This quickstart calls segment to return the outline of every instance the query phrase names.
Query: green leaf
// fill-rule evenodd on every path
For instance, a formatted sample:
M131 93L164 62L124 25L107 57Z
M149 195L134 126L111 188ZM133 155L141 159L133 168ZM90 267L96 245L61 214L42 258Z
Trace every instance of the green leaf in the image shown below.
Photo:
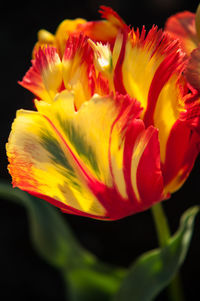
M111 301L113 296L117 291L124 276L124 270L119 269L109 266L107 266L101 263L99 263L86 267L83 269L79 268L73 270L69 273L64 274L64 278L66 281L66 283L70 283L70 287L68 288L70 293L70 300L77 301Z
M90 260L90 256L80 245L69 228L59 212L48 203L35 197L33 197L22 191L17 188L12 189L11 185L4 183L0 183L0 195L10 199L26 207L28 215L30 231L34 247L39 253L43 257L52 265L61 268L69 269L72 267L79 266L88 260Z
M63 218L62 213L57 209L43 200L33 197L22 191L16 188L13 189L8 183L0 183L0 196L18 203L26 207L29 220L29 226L34 247L43 258L50 264L59 269L64 279L68 296L70 301L77 301L110 300L112 295L116 292L119 287L121 280L124 276L124 270L103 264L96 259L97 258L83 248L76 239L67 223Z
M148 301L154 299L170 282L184 261L190 244L195 216L199 211L199 207L192 207L186 211L182 217L179 229L174 236L170 238L166 246L166 247L148 252L139 257L130 269L127 275L122 282L121 286L114 299L116 301Z

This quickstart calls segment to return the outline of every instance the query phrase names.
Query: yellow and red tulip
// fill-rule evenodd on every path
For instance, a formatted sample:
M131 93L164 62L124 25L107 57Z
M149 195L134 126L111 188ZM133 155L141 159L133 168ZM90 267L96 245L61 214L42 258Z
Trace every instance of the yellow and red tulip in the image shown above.
M38 96L35 101L36 111L19 110L13 124L7 147L9 163L9 171L12 177L14 186L46 200L58 207L64 212L106 220L115 220L148 209L154 204L167 198L182 185L188 176L199 152L199 120L200 110L197 95L190 91L182 74L186 60L178 42L173 40L155 26L146 34L145 29L135 31L126 26L119 16L110 9L104 8L104 16L109 21L97 21L100 23L85 23L81 33L74 32L70 33L62 54L61 47L48 45L35 50L35 56L31 67L20 84ZM103 39L105 23L115 28L115 34L107 40Z

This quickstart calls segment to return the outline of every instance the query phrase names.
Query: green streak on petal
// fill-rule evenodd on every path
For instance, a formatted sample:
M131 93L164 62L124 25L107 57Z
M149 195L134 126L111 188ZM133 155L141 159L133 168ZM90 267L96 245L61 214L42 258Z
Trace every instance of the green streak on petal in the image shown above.
M57 117L63 130L70 142L74 147L78 154L83 160L83 162L84 162L90 166L93 171L94 169L95 174L99 177L100 173L99 167L97 161L96 155L94 150L90 144L89 146L88 141L87 142L83 132L80 128L76 128L75 125L66 120L61 120L63 119L59 116Z
M77 179L74 170L67 159L59 143L56 139L57 138L53 137L51 133L46 130L45 132L42 131L40 135L41 143L44 148L49 152L51 160L56 164L59 165L59 172L67 178L70 182L72 186L81 192L81 188L77 181Z
M51 157L51 158L54 162L55 163L59 164L64 167L69 171L74 172L72 167L66 157L58 141L52 136L50 132L46 131L41 133L40 137L42 141L42 146L50 153Z

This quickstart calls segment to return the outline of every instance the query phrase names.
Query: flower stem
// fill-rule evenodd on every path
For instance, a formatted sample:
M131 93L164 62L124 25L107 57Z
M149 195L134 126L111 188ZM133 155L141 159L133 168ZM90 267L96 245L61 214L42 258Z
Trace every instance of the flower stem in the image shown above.
M170 236L170 231L167 219L163 209L161 203L158 203L152 207L152 212L156 229L157 233L158 240L160 247L165 247L171 235Z
M152 212L156 229L159 245L161 248L166 246L168 241L171 236L169 227L167 219L161 203L158 203L152 207ZM184 301L183 291L182 289L179 272L178 272L172 280L168 288L168 290L169 296L171 301Z

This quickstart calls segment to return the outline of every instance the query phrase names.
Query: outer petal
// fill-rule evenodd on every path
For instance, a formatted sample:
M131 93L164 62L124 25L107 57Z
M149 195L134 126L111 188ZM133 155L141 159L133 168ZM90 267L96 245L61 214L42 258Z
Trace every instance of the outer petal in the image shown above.
M115 187L118 192L123 198L121 202L124 208L128 208L129 212L128 215L144 210L148 208L165 197L163 193L163 181L160 163L160 150L158 136L158 131L152 126L146 129L142 120L136 118L136 108L124 105L123 109L113 125L111 133L110 146L110 166ZM128 96L124 96L124 103L128 103Z
M163 176L164 179L165 193L172 193L180 188L187 178L194 164L196 158L199 152L200 135L196 133L200 133L200 113L199 96L188 92L183 78L177 79L177 74L174 74L163 88L158 98L154 114L153 121L154 125L159 129L159 134L161 157Z
M174 74L165 85L158 96L156 105L153 114L153 118L152 122L159 130L160 149L161 153L161 162L164 163L166 154L166 147L168 140L169 136L174 125L180 117L180 115L184 110L184 100L183 96L181 92L182 87L180 81L179 83L177 74Z
M189 127L187 123L178 120L174 125L171 131L167 142L166 151L166 156L165 161L163 167L163 173L165 188L165 193L172 193L179 189L183 184L187 178L193 167L196 158L199 152L200 136L196 133Z
M35 55L35 60L32 61L32 66L25 75L21 82L19 82L22 86L26 88L32 92L41 99L42 99L50 103L53 101L54 97L58 92L60 88L62 81L62 64L56 49L53 47L48 46L47 48L41 49L41 47Z
M187 178L194 164L196 158L199 152L200 136L200 103L199 96L195 91L191 91L188 94L184 81L177 81L175 74L164 88L161 93L158 100L157 108L154 115L154 123L159 129L159 137L161 149L161 157L162 167L165 189L165 193L172 193L180 188Z
M108 161L105 142L103 146L104 152L101 153L101 160L97 161L100 154L100 150L95 144L92 138L88 141L89 133L94 136L95 141L100 138L95 131L94 126L90 129L91 121L83 115L87 114L87 106L85 106L77 114L74 110L73 97L65 93L60 96L60 98L51 105L44 102L36 103L39 112L19 111L16 119L13 125L13 129L7 146L7 150L10 163L9 169L13 179L13 184L24 190L47 199L55 200L54 204L65 210L71 210L75 209L83 212L101 217L106 215L106 210L99 202L88 187L96 185L94 177L102 179L111 186L111 178L109 175ZM95 104L91 101L91 111ZM102 111L99 118L103 118ZM107 103L108 107L112 104ZM97 184L97 190L99 189Z
M140 140L137 145L137 152L142 148L143 152L141 156L138 164L137 173L137 180L138 190L140 197L140 202L143 202L144 205L148 207L157 201L165 198L163 191L163 176L161 171L160 160L160 146L158 136L158 130L151 126L150 125L142 134ZM134 169L134 164L133 166L134 160L134 154L133 152L132 163L132 169Z
M123 92L126 91L131 97L135 97L141 104L144 109L143 116L146 124L148 125L152 124L152 119L158 97L163 87L174 73L181 69L184 62L183 55L180 51L179 46L177 41L172 41L167 35L163 34L161 30L158 31L156 27L153 27L145 38L145 30L144 27L140 35L138 31L133 31L127 35L121 36L121 48L120 45L120 37L116 42L116 46L114 46L113 55L113 59L115 67L114 74L115 87L117 91Z
M184 51L189 56L192 51L193 50L198 46L199 40L197 36L195 25L195 14L187 11L183 12L181 12L174 15L170 17L167 21L165 26L165 30L174 38L179 39L182 47Z

